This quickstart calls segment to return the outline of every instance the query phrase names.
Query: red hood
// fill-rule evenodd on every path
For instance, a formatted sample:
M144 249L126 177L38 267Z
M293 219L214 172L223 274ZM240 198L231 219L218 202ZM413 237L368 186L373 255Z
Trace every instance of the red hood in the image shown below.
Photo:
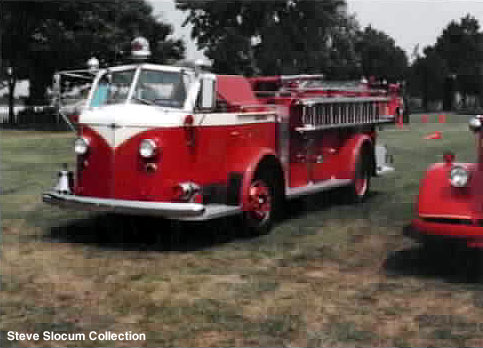
M479 219L483 218L483 172L476 170L478 165L471 163L462 163L457 165L463 166L471 172L468 186L463 188L455 188L450 185L449 177L451 166L443 164L436 164L429 168L426 177L421 181L418 205L418 215L421 217L463 219Z

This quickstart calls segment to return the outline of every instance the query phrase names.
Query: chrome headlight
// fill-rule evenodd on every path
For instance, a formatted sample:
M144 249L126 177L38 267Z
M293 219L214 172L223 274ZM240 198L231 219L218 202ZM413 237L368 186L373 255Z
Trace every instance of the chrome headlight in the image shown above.
M469 129L474 132L476 132L480 130L482 126L481 118L482 117L478 115L478 116L473 117L469 122Z
M76 139L74 143L74 152L78 155L84 155L88 152L89 146L89 141L87 138L83 137L80 137Z
M469 178L469 173L465 168L458 166L456 166L451 169L450 176L450 181L452 186L455 187L464 187L468 184Z
M139 148L139 155L144 158L150 158L155 156L157 147L155 141L151 139L145 139L141 141Z

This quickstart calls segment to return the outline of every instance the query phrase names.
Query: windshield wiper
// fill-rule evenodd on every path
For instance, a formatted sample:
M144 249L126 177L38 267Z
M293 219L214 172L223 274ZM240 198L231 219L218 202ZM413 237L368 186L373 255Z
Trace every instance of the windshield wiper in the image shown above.
M132 99L133 99L142 103L143 103L147 105L151 105L155 106L157 104L153 101L137 97L132 97Z

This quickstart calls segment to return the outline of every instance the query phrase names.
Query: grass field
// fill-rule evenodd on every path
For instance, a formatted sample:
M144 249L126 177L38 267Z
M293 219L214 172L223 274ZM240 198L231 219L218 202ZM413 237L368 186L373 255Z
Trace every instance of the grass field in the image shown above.
M444 150L453 149L460 161L474 160L474 137L467 129L467 116L448 116L446 124L436 123L434 114L428 123L420 123L421 115L413 115L411 124L402 130L387 128L379 137L394 153L396 173L374 180L371 197L363 205L345 205L334 192L290 203L287 215L268 235L249 239L235 237L232 218L208 224L176 224L154 219L142 220L57 210L40 202L40 193L52 184L55 172L63 162L72 162L72 135L67 133L1 131L1 197L3 236L1 267L0 331L43 332L129 331L147 334L147 340L139 342L100 341L70 342L9 342L3 334L0 346L367 346L483 346L483 286L470 280L464 255L444 255L431 259L422 253L418 245L402 237L402 230L410 221L419 180L428 164L440 160ZM442 140L423 140L424 135L434 131L442 131Z

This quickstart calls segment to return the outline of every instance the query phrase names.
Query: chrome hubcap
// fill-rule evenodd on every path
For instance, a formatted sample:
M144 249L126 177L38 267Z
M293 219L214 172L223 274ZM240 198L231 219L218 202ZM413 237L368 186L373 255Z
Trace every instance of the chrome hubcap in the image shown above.
M252 219L260 223L265 221L270 218L271 205L271 201L270 190L264 182L260 180L255 180L251 185L249 189L248 202L248 210L247 212Z

